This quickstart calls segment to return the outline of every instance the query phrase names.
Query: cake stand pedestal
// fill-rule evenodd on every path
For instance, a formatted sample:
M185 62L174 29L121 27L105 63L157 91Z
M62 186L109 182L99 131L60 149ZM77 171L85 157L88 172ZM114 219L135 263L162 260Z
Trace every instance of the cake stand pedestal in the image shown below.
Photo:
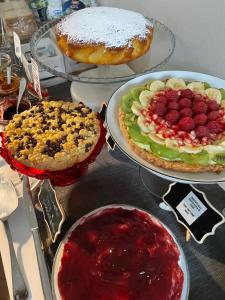
M72 82L70 90L73 101L83 101L88 106L94 110L99 111L103 102L107 102L115 91L121 86L123 82L119 81L119 82L106 83L90 84L74 81ZM124 64L115 66L107 65L98 66L97 68L82 72L79 76L89 78L122 78L131 75L135 73L128 65Z

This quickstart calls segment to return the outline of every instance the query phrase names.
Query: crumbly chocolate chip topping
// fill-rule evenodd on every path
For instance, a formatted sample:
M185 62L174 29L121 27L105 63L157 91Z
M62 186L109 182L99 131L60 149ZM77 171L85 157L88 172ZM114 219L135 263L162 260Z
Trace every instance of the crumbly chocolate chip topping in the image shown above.
M48 102L43 102L20 114L14 116L6 128L5 136L6 146L16 160L20 161L26 165L35 167L41 169L58 170L70 167L88 157L94 148L98 140L100 133L100 124L98 119L96 113L82 103L72 103L60 101L52 101Z

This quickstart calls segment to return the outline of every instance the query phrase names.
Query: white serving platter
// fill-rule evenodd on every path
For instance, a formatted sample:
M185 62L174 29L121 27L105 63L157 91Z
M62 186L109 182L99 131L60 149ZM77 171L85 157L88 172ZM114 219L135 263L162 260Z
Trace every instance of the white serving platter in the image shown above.
M108 104L106 115L106 121L108 130L110 134L116 143L119 148L131 159L144 168L158 176L168 180L173 181L184 183L196 183L213 184L225 181L225 171L218 174L212 172L192 173L178 172L161 168L154 165L146 161L140 157L130 148L128 144L125 140L120 129L119 124L118 116L120 101L122 96L128 93L134 87L142 85L146 83L150 80L162 80L173 77L182 78L189 81L200 81L209 83L212 87L225 89L225 80L212 76L200 73L185 71L162 71L160 72L150 73L146 75L140 76L127 82L114 92Z
M84 223L85 219L91 216L97 215L106 209L111 208L123 208L127 210L133 210L135 209L143 211L149 215L153 219L164 227L173 239L179 251L180 255L179 264L182 270L184 275L184 279L182 292L180 300L187 300L189 295L190 285L190 277L188 267L184 253L181 247L177 241L176 238L168 227L155 217L147 211L138 208L133 206L120 204L116 204L114 205L110 205L104 206L92 211L81 218L74 223L68 231L63 239L60 244L58 248L54 259L52 271L52 287L54 296L56 300L61 300L58 284L58 274L60 270L61 264L61 260L63 255L64 247L70 236L74 230L78 225Z

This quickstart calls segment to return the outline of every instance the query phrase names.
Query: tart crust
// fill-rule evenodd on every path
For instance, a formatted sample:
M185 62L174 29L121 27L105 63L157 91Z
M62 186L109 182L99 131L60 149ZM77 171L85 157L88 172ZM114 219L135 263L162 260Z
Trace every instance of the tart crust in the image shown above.
M59 101L55 101L45 102L45 101L36 106L15 116L9 123L6 128L5 134L5 145L8 151L10 152L14 159L25 165L36 169L53 171L64 170L69 168L85 160L93 151L99 139L101 129L99 120L96 113L92 111L82 103L74 103Z
M143 159L152 164L158 167L159 167L170 170L182 172L194 172L192 173L206 172L210 171L211 172L220 173L225 167L221 165L217 164L211 165L206 165L206 166L195 164L189 164L179 161L173 161L165 160L143 149L136 145L130 137L126 126L124 122L125 117L125 113L120 109L119 110L119 120L120 128L126 141L134 152Z

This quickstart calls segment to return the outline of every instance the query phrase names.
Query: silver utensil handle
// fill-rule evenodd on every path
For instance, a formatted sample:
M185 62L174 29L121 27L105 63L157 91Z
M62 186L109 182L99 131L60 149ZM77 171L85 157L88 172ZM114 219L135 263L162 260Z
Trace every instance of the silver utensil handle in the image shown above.
M13 245L13 243L9 226L7 219L6 221L5 219L4 223L7 236L8 240L9 247L10 253L11 264L12 274L12 282L13 294L13 298L16 300L24 300L28 298L28 291L22 274L16 257Z
M36 252L39 269L42 286L44 296L46 300L51 300L53 299L50 281L49 279L49 275L46 264L45 259L41 246L41 241L38 228L34 228L33 230L32 228L32 233L34 241Z

